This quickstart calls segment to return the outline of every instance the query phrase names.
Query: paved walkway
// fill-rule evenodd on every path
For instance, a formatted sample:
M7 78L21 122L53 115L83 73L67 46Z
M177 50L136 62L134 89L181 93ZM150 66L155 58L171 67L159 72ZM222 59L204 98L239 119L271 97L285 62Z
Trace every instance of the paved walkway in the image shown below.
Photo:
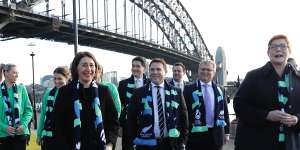
M234 147L233 140L230 140L230 142L224 146L223 150L234 150ZM121 138L118 138L116 150L121 150Z

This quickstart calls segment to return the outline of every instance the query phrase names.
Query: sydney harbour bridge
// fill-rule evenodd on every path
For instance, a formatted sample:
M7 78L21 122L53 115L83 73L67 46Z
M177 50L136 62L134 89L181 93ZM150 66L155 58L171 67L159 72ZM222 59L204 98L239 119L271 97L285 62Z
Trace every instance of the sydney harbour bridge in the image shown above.
M93 47L133 55L143 56L150 59L157 57L163 58L170 64L180 61L184 63L189 71L188 77L194 76L197 71L198 64L201 60L208 59L213 59L197 27L188 12L179 0L72 0L0 0L0 40L8 40L16 38L35 38L67 43L74 44L73 31L73 2L76 2L77 7L76 12L78 28L78 42L80 45Z

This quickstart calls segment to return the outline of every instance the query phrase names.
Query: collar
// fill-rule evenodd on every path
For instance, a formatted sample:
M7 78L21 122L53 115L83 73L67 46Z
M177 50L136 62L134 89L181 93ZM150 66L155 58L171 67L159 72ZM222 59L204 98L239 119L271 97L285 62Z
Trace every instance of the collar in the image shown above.
M207 83L205 83L200 80L201 86L207 85L212 86L212 81L211 81Z
M143 77L139 78L134 77L134 81L138 81L136 80L140 81L143 81Z
M178 83L182 85L184 85L184 84L183 80L179 82L178 82L173 79L173 82L175 86L177 82Z
M154 88L156 87L154 86L159 86L160 88L164 88L164 81L159 85L157 85L152 82L151 83L151 87Z

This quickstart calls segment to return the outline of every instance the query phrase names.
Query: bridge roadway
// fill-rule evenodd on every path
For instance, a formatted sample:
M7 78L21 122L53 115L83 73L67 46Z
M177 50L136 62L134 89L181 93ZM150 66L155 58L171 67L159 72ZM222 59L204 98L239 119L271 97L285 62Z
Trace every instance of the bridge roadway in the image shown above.
M127 36L103 30L90 27L83 25L79 25L78 31L79 35L79 44L81 45L93 47L132 55L136 55L143 56L149 59L159 57L164 58L168 64L172 64L179 61L184 63L189 71L196 72L200 58L192 55L187 55L176 50L158 45L154 42L146 41L141 40ZM53 16L51 17L33 13L27 11L0 6L0 37L5 38L37 38L55 41L60 42L65 42L71 44L73 43L73 37L72 22L70 21L62 20L57 17Z

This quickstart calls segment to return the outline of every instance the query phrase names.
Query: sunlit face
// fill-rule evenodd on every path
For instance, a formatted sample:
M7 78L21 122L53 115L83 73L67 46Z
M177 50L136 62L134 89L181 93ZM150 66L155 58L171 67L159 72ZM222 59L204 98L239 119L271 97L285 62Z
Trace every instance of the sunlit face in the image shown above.
M138 78L142 77L145 69L142 65L143 64L139 61L133 61L132 64L132 70L131 68L132 74L133 76Z
M79 81L82 83L89 83L93 80L95 76L96 68L95 63L92 58L86 56L82 58L81 59L77 67Z
M149 68L150 79L151 81L152 82L157 85L161 84L164 80L166 73L166 71L164 69L163 64L158 62L155 62L151 64Z
M180 65L176 66L173 66L173 70L172 68L173 74L173 79L177 82L181 82L183 79L184 74L185 76L185 72L183 70L182 66L178 66Z
M60 88L65 85L66 85L67 81L67 78L61 74L57 73L54 73L54 81L55 87Z
M207 64L200 64L198 70L198 74L199 78L202 82L207 83L213 80L215 73L214 65L209 63Z
M267 52L270 60L272 64L279 65L285 65L290 54L290 50L286 41L287 40L281 39L275 39L270 45Z
M17 68L16 66L12 67L11 67L9 71L5 71L4 73L5 79L6 81L12 83L16 83L18 77L18 73Z

